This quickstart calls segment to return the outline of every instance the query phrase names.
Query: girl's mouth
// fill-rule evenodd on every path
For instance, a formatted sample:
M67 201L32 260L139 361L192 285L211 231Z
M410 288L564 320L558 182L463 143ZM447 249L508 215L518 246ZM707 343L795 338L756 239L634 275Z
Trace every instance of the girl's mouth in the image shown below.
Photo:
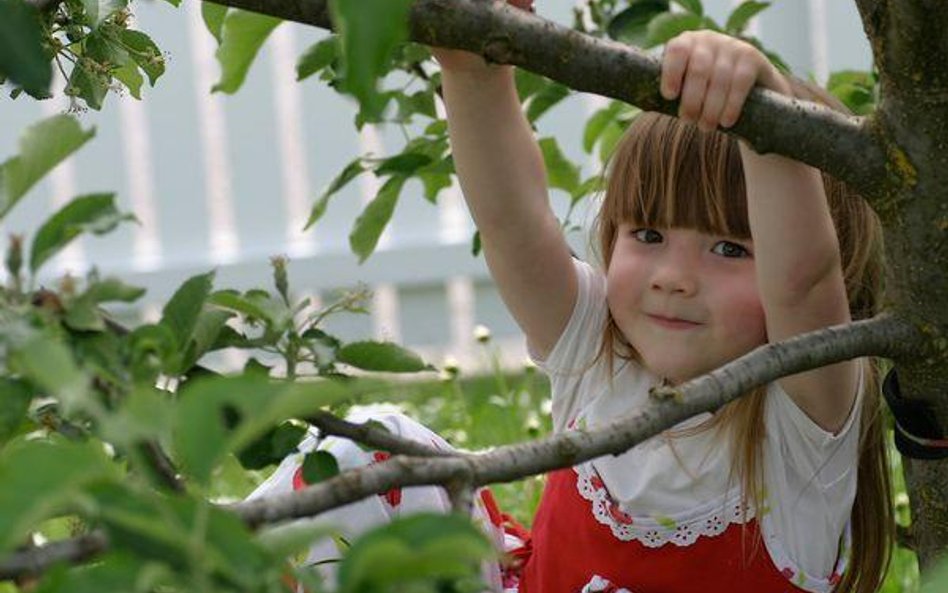
M655 324L668 329L681 330L692 329L701 325L700 323L699 323L677 318L651 314L645 314Z

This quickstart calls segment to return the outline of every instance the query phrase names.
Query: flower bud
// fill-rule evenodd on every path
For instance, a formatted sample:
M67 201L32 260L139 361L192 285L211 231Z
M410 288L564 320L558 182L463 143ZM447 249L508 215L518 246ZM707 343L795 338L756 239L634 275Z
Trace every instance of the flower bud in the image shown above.
M474 336L476 340L480 343L485 344L489 342L491 338L491 332L489 328L483 325L479 324L474 328Z

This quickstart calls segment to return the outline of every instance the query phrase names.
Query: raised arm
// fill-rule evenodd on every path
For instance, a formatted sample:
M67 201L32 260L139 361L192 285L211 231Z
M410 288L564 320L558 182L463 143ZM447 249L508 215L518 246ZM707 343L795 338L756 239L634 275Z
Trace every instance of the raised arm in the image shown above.
M521 109L515 86L512 67L486 64L482 58L469 53L435 49L434 53L443 67L443 89L454 161L464 196L480 234L486 261L506 305L526 336L531 350L541 358L547 356L567 323L576 299L577 283L569 250L557 220L549 204L545 170L541 153Z
M777 155L760 155L741 142L741 149L758 288L765 315L768 340L774 342L805 332L851 321L838 241L819 171L802 163ZM667 45L663 64L662 93L668 98L682 97L680 116L706 129L732 126L738 118L745 99L754 84L791 96L790 84L757 49L744 42L709 32L696 32L680 36ZM851 361L780 379L780 385L810 418L827 431L836 432L844 425L853 404L858 377L857 364Z

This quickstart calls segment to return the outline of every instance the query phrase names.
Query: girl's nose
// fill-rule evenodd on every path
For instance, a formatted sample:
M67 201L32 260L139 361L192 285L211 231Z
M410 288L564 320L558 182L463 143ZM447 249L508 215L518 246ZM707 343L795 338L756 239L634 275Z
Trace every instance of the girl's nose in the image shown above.
M697 279L693 262L689 261L684 257L669 257L658 264L654 269L651 280L651 289L676 294L683 296L692 296L697 290Z

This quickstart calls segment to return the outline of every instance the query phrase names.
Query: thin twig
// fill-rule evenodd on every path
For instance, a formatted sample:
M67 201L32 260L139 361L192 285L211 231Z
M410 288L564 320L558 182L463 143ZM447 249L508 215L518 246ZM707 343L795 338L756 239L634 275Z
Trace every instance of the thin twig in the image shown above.
M96 531L91 533L13 553L0 564L0 580L7 580L40 575L53 565L60 563L81 563L98 555L108 549L108 538L102 531Z
M329 435L338 436L398 455L429 457L458 456L456 452L440 450L420 442L400 437L389 432L376 423L368 422L358 424L349 422L325 411L321 411L306 418L306 422L318 428L323 435Z

